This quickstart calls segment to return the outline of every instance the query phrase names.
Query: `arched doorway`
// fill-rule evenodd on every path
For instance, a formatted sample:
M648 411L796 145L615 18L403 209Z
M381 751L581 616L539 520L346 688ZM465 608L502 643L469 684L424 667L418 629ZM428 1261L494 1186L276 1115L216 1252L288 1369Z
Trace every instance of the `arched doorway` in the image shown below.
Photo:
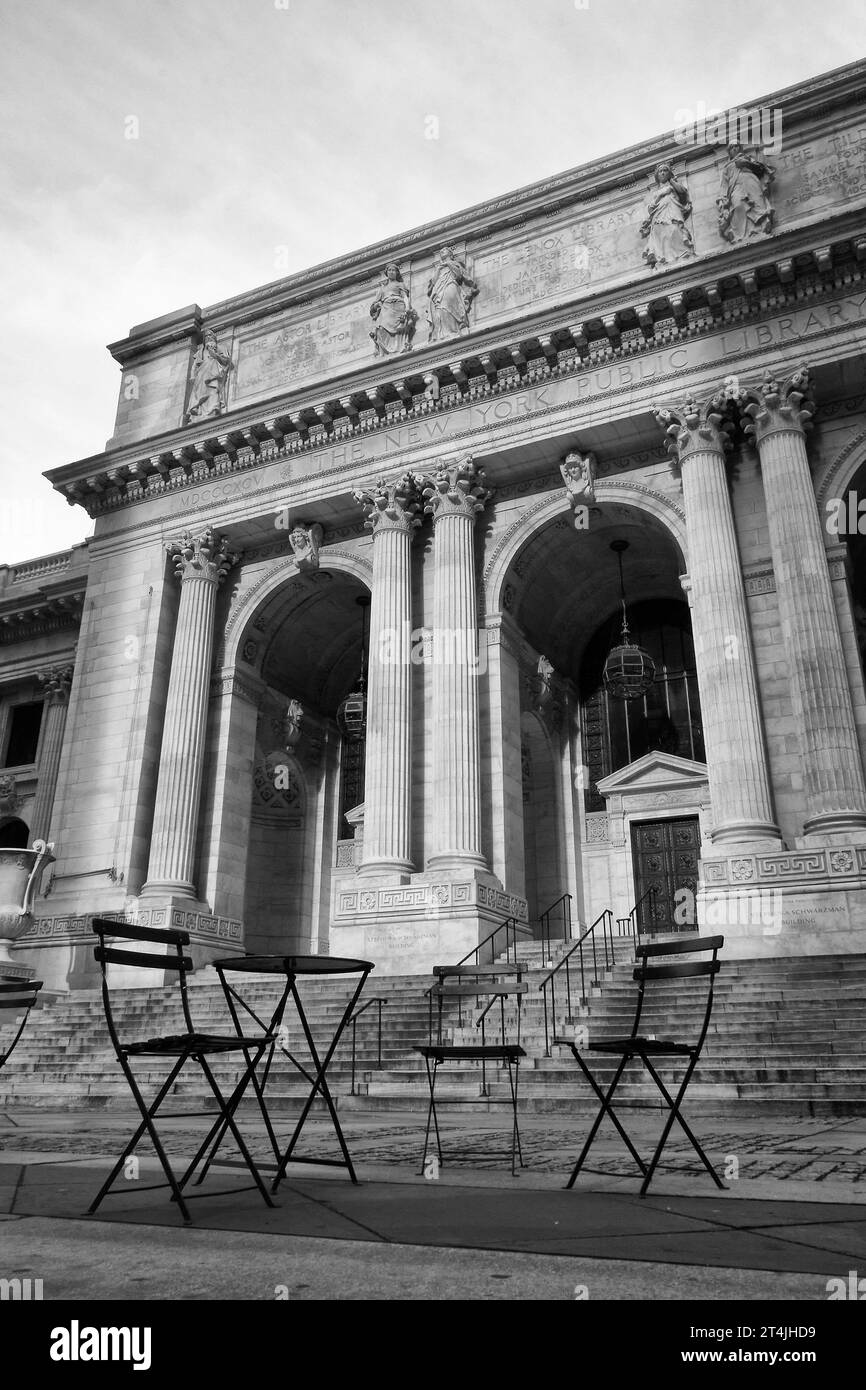
M307 574L291 573L270 591L247 620L236 646L242 662L254 669L261 684L256 718L245 864L244 908L245 944L248 950L313 952L327 950L332 876L339 842L348 836L344 813L363 799L363 739L359 756L358 740L346 740L338 727L337 713L343 699L356 687L361 663L361 614L357 601L369 592L356 574L323 568Z
M628 911L638 895L630 822L685 815L674 791L641 787L624 814L619 787L615 800L598 785L625 767L641 769L664 758L689 784L689 816L694 816L695 769L703 769L704 748L690 616L680 580L686 566L671 527L635 501L602 500L590 509L588 526L578 530L570 513L547 515L513 555L502 578L502 607L522 639L519 721L523 775L522 826L526 895L535 918L572 884L576 919L587 924L608 906L618 915ZM622 612L617 557L610 545L625 540L624 576L631 638L647 648L656 667L653 682L638 701L618 701L607 691L602 676L606 657L620 639Z

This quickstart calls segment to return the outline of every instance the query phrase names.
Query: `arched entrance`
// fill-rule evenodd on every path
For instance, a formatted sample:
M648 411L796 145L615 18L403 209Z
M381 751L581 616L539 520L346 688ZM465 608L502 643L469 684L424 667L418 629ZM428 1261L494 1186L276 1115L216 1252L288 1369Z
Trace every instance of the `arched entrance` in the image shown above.
M534 921L572 884L576 918L588 923L609 905L617 916L627 912L639 894L640 865L630 826L690 816L699 841L693 790L705 758L690 615L680 580L685 568L675 528L665 524L663 499L649 510L630 498L603 497L600 487L585 528L577 529L569 511L544 515L502 569L500 593L505 622L520 635L522 679L518 683L523 794L520 803L525 889ZM639 699L625 701L611 696L602 677L606 658L620 639L622 612L617 557L610 545L625 540L624 575L631 640L643 646L654 659L654 680ZM628 768L637 769L635 788L624 806L622 787L610 792L606 780ZM679 805L672 770L683 772L684 804ZM663 769L664 784L652 785Z
M247 950L317 952L328 949L331 883L339 842L348 836L344 813L363 799L363 742L347 741L338 728L337 713L343 699L356 687L361 664L361 615L357 600L369 592L357 572L324 567L304 574L292 567L263 586L227 643L226 658L234 653L235 669L253 674L256 710L247 717L252 773L245 785L245 821L248 828L243 847L243 918Z

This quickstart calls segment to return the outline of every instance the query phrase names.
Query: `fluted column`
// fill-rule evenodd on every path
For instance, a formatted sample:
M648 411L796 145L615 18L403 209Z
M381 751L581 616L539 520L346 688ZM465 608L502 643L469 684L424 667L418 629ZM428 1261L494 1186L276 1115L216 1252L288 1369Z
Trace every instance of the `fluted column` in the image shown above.
M364 826L364 851L360 873L406 872L412 868L410 853L411 827L411 545L414 529L420 525L418 500L413 479L408 474L393 483L378 482L372 493L355 491L355 499L365 508L367 527L373 531L373 569L366 735Z
M476 519L491 494L484 484L484 472L470 459L440 467L433 476L422 480L425 509L434 519L433 675L433 762L435 851L427 863L433 868L487 867L481 849L480 810L480 771L476 585L474 561L474 529Z
M45 698L37 772L38 784L30 819L30 842L48 839L55 796L73 672L73 666L52 667L38 675L44 688Z
M689 572L696 661L713 817L713 843L782 839L774 820L762 720L743 581L730 500L725 458L731 421L724 419L724 402L715 397L702 408L691 398L678 411L656 408L656 418L666 430L668 448L680 463L689 545Z
M181 586L180 600L165 713L147 882L142 892L195 897L193 870L200 797L217 588L236 558L228 553L226 540L208 530L198 537L188 532L169 548Z
M757 444L766 499L770 540L784 644L790 667L791 697L801 741L806 816L804 834L846 832L866 826L866 785L823 537L804 437L814 409L808 370L804 367L782 383L767 373L761 386L741 392L740 405L747 419L745 427Z

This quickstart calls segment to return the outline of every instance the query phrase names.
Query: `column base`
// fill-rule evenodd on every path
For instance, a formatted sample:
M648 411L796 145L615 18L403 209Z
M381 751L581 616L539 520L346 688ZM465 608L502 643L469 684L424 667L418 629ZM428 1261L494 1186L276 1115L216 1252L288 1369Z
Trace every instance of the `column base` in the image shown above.
M484 855L455 850L440 852L428 858L425 869L425 873L434 873L474 872L478 870L490 873L487 862Z
M783 837L779 827L771 823L742 821L744 822L731 822L711 829L709 838L713 846L749 845L766 849L783 847Z
M866 841L866 813L854 811L840 811L817 816L804 823L802 835L797 841L805 846L837 843L839 839L860 841Z
M399 883L409 882L409 877L414 871L414 867L409 860L377 860L363 861L356 870L357 876L367 878L374 877L379 878L392 877Z

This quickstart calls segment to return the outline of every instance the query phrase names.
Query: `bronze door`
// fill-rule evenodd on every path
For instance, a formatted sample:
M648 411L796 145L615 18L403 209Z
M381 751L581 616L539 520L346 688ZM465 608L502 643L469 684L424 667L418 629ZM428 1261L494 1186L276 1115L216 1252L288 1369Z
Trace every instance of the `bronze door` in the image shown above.
M635 886L635 903L651 888L655 890L639 910L639 926L642 931L659 931L694 930L694 905L698 882L700 851L699 821L697 817L684 817L675 819L631 823L631 833ZM690 891L691 897L684 900L682 893L684 889ZM683 906L688 906L693 909L684 915ZM674 915L677 905L679 909L676 920Z

